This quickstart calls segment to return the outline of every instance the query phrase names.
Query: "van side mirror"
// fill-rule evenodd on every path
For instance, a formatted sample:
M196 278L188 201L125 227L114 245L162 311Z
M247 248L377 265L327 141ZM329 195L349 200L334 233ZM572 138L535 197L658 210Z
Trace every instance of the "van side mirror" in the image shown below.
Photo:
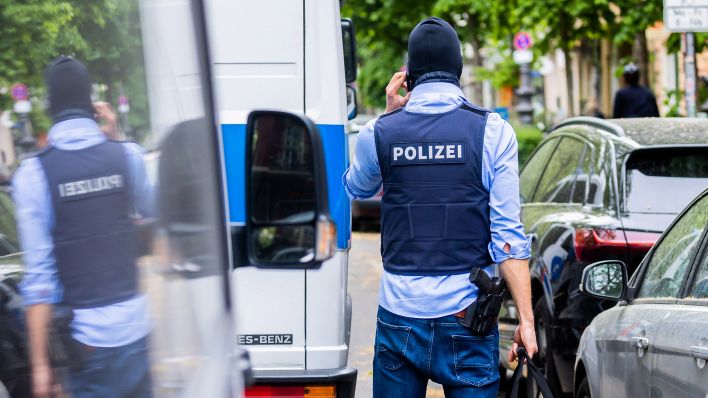
M349 19L341 19L343 46L345 74L345 79L347 84L355 82L357 74L356 45L356 42L354 28L352 21Z
M613 260L608 260L594 263L587 266L583 271L581 280L580 291L591 297L607 300L618 301L623 299L627 290L627 268L624 262Z
M348 120L352 120L358 115L357 92L355 88L349 85L348 84L346 88L347 108Z
M336 229L329 214L324 154L320 136L316 125L306 117L279 111L254 111L248 116L247 133L246 175L247 191L247 209L246 237L250 264L261 267L297 269L316 267L333 255L336 239Z

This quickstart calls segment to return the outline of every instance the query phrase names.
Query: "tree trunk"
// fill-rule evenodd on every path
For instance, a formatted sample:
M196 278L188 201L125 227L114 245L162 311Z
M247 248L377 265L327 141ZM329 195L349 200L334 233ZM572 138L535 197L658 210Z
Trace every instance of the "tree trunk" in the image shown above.
M469 18L468 25L473 30L470 35L473 48L473 64L475 68L473 73L474 81L472 85L473 91L472 90L473 96L470 101L484 107L483 81L479 80L476 75L478 70L484 66L484 61L481 54L482 41L479 37L479 32L474 31L477 27L477 15L471 14Z
M576 115L574 107L574 98L573 94L574 92L573 85L572 66L571 49L567 48L563 50L564 55L565 69L565 73L567 93L568 103L568 113L567 117L571 117Z
M483 106L484 99L483 86L483 81L477 79L476 75L478 70L483 67L483 61L482 56L480 50L480 42L477 38L472 39L473 53L473 64L475 68L474 74L473 91L473 102L479 105Z
M632 47L632 56L636 63L640 69L640 84L646 86L650 86L649 71L649 60L646 36L645 32L642 31L635 34L635 41Z

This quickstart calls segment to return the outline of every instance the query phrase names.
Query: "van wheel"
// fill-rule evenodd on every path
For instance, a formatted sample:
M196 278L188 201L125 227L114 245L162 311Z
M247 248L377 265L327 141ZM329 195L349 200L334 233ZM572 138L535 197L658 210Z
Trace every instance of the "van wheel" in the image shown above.
M576 392L575 397L576 398L591 398L589 383L587 376L585 376L582 381L579 385Z
M555 365L550 348L553 343L551 339L552 334L550 329L551 317L550 311L547 307L542 296L534 307L535 322L538 347L538 353L533 357L532 361L543 373L550 387L555 394L561 394L562 392ZM536 398L541 397L540 391L532 378L527 378L527 398Z

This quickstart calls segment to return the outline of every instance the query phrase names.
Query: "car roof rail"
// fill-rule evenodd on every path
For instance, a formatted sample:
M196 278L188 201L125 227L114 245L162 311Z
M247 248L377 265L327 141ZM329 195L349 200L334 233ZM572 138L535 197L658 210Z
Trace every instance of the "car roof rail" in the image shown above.
M577 117L569 118L555 125L552 131L562 127L577 125L588 125L597 128L614 135L621 137L625 136L624 129L620 126L603 119L594 117L584 116L579 116Z

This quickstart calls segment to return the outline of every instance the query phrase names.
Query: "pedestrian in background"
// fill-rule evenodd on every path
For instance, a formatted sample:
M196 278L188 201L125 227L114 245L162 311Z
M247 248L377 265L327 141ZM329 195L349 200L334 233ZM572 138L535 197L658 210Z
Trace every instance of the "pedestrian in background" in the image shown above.
M617 91L614 101L613 118L660 117L655 96L648 88L644 87L639 84L640 76L640 71L638 66L633 63L629 63L623 69L623 78L626 86Z
M92 397L151 397L147 342L149 323L146 297L139 293L135 222L137 216L149 216L152 211L152 190L146 174L142 150L137 144L108 140L106 134L115 136L115 116L106 104L92 105L90 73L81 62L69 57L59 57L47 67L45 74L49 97L49 108L53 123L49 132L47 148L22 162L13 180L13 195L16 206L18 228L26 267L20 288L25 302L34 397L53 397L60 389L75 398ZM51 328L53 337L60 336L68 370L65 380L59 380L52 367L50 351L58 348L48 345ZM96 121L96 117L103 122L104 133Z
M461 45L454 29L441 18L428 18L418 24L409 35L407 73L395 73L386 89L387 103L386 113L366 124L357 137L354 160L344 176L345 189L352 199L373 197L383 186L382 209L382 253L384 270L381 283L373 369L374 398L424 398L429 379L443 385L446 397L496 397L499 383L498 330L495 324L489 335L479 336L458 322L478 296L478 289L467 280L471 271L480 268L492 276L499 268L510 289L519 311L520 321L508 359L514 360L517 346L525 346L531 356L537 349L531 301L529 267L530 245L520 221L517 143L514 131L500 116L468 103L459 87L462 65ZM401 88L408 91L405 96L398 95Z

